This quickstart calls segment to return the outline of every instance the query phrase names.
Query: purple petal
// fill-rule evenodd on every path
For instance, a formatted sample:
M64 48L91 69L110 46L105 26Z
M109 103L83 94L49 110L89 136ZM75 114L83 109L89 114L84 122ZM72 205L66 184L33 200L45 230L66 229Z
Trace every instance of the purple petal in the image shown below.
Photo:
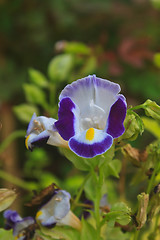
M34 125L34 121L37 117L35 112L32 116L32 117L28 125L27 132L27 136L30 134Z
M117 94L120 92L120 87L118 84L111 82L108 80L96 77L96 75L89 75L89 76L78 80L73 82L65 87L62 91L59 97L60 100L64 98L65 97L69 97L71 98L75 96L78 89L79 92L79 89L83 89L83 92L85 89L86 93L87 93L90 88L91 90L93 95L95 88L91 89L93 87L91 86L100 87L109 90L116 95ZM86 94L86 98L87 96L89 94Z
M111 147L113 142L113 138L108 134L107 135L104 131L104 137L102 141L91 143L93 144L88 144L84 142L79 141L76 137L76 136L71 138L69 142L69 146L71 150L77 154L78 156L86 158L92 158L96 156L97 155L103 154L105 152Z
M13 235L16 236L22 231L26 228L35 223L35 220L31 217L26 217L24 218L20 221L16 222L13 228Z
M50 136L48 132L49 131L44 131L42 132L31 140L31 149L30 149L31 151L33 147L40 147L44 146L47 142Z
M106 120L109 113L110 108L116 100L118 98L116 97L120 90L120 86L117 84L101 78L99 78L94 75L89 75L89 76L78 80L66 86L59 96L60 101L61 100L65 97L68 97L78 106L83 117L88 117L88 115L90 115L91 106L95 106L103 110L106 114Z
M123 95L120 95L118 99L112 106L110 110L110 111L107 123L106 132L112 136L114 138L116 138L120 136L124 133L125 129L123 124L126 114L127 106L126 101Z
M70 98L66 97L68 98L64 98L60 101L58 114L59 120L54 123L56 124L54 124L59 133L63 139L68 141L71 137L75 135L76 130L78 122L75 120L77 120L76 115L78 110L76 106L73 101Z

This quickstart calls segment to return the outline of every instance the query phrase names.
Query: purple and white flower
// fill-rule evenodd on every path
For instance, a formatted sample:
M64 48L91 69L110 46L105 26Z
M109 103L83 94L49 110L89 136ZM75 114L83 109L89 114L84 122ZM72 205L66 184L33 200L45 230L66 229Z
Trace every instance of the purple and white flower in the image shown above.
M124 95L118 94L120 91L120 86L107 80L102 79L97 77L93 75L78 80L69 85L67 85L61 93L59 99L60 101L58 114L59 120L54 123L55 127L63 139L67 141L71 150L81 157L90 158L102 154L108 150L112 145L113 139L118 137L122 135L125 129L123 124L126 114L127 105Z
M81 223L79 219L74 215L72 211L70 211L70 199L71 197L69 193L63 190L56 190L53 195L48 202L43 205L39 210L36 215L36 219L38 223L39 222L44 226L50 228L55 226L53 225L68 225L79 230L80 230L81 226Z
M48 144L56 146L61 146L68 147L68 143L65 140L64 141L56 130L53 130L53 127L54 123L58 120L51 118L49 118L42 116L37 117L35 113L34 113L28 126L27 131L25 143L27 149L31 150L35 147L39 147L47 143Z
M17 212L12 210L6 210L4 213L4 217L6 220L5 229L10 230L8 229L13 229L13 236L14 236L16 240L25 240L26 236L25 237L25 232L24 230L35 223L35 220L31 217L29 217L21 218Z
M48 119L44 117L37 117L33 116L27 131L27 145L29 149L35 146L42 142L46 142L49 144L57 146L69 146L70 149L80 157L91 158L104 153L112 146L113 139L117 138L123 134L125 130L123 123L126 115L127 106L125 97L119 93L121 87L117 84L104 79L99 78L94 75L92 75L78 80L66 86L62 91L59 97L60 102L59 103L58 120L52 119ZM34 126L36 124L37 126L37 120L41 125L45 126L41 129Z

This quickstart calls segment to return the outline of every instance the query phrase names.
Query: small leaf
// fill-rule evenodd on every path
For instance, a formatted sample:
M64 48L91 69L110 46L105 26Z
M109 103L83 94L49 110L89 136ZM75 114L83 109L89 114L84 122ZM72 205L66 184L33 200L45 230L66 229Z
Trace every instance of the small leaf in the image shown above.
M26 98L29 103L38 104L43 106L44 108L46 105L46 97L44 92L38 87L32 84L24 84L23 86L25 93Z
M160 137L160 126L156 120L150 118L144 117L142 117L142 120L144 124L145 129L149 131L151 133L157 138L159 139Z
M96 58L95 57L92 57L88 58L85 62L83 68L82 66L81 74L86 75L90 75L88 74L94 73L97 65Z
M0 229L0 239L3 240L14 240L15 238L13 236L12 230L8 231L9 230Z
M154 101L152 101L149 99L143 104L146 115L151 117L156 120L160 121L160 106Z
M134 112L130 110L128 110L127 115L124 122L125 130L124 134L120 137L118 138L119 142L122 138L123 141L124 139L128 140L133 141L137 138L140 133L140 135L142 134L144 130L144 126L143 122L139 116L139 115Z
M108 221L108 225L113 227L115 223L116 222L117 222L122 225L124 225L128 224L131 220L130 213L131 215L131 210L125 203L121 202L114 204L111 209L109 213L106 214L105 219L106 220Z
M72 55L68 54L62 54L53 58L50 62L48 68L48 74L50 79L54 82L63 81L68 78L70 72L74 64L74 63Z
M66 42L65 47L65 52L75 54L80 54L89 55L91 51L91 49L87 46L84 44L80 42Z
M35 84L40 87L44 88L48 86L48 81L46 77L39 71L32 68L30 68L29 71L29 75L31 82Z
M101 160L104 161L104 157L102 160L101 157L102 156L96 156L93 158L86 158L80 157L70 150L69 149L61 148L60 151L63 155L75 165L75 167L79 169L79 170L88 171L92 168L95 168Z
M38 110L35 106L27 104L20 104L22 105L15 106L14 105L13 110L16 115L18 119L24 122L29 123L34 112L38 115L39 114Z
M0 212L6 209L13 203L17 196L16 192L13 190L2 188L0 188Z
M81 240L83 240L96 239L97 234L96 233L96 229L89 223L83 219L82 220L82 225Z
M105 168L106 168L104 172L106 172L106 175L109 176L111 175L117 178L119 178L119 173L121 169L121 161L117 159L111 161L107 164L106 164Z
M95 199L95 195L96 187L97 183L93 175L91 175L87 181L84 187L85 192L88 199L93 201L94 203Z

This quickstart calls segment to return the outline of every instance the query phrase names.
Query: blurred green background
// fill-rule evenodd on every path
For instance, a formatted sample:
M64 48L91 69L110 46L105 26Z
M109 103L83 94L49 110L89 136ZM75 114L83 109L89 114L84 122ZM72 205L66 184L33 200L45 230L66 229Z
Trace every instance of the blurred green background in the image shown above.
M72 81L94 73L98 76L119 83L122 88L122 92L127 98L128 105L135 105L140 104L149 98L160 104L160 29L159 25L160 21L160 1L156 0L65 0L0 0L0 103L1 143L13 132L17 129L26 129L28 119L30 119L30 111L24 118L24 109L15 111L15 107L23 104L26 100L32 104L32 99L27 99L27 85L32 77L34 68L44 74L42 78L55 78L56 89L52 97L53 111L44 104L40 104L38 112L43 115L56 117L58 98L59 93L66 84ZM30 184L23 188L33 189L37 189L45 187L52 182L55 182L61 186L71 191L79 187L83 180L83 175L73 168L72 164L59 154L58 149L50 146L46 146L45 150L39 149L31 153L26 150L24 144L23 131L18 134L22 137L11 143L5 151L1 151L1 160L0 164L6 172L16 177L15 178L10 180L10 186L16 185L15 180L17 177ZM146 143L149 143L155 138L147 133L145 141L138 143L144 148ZM8 186L8 182L9 176L4 175L1 171L0 176L3 180L1 182L1 186ZM53 67L52 63L52 59L60 55L62 58ZM56 71L62 73L59 78L54 76ZM46 98L49 98L47 90L45 88ZM68 180L63 182L64 178Z

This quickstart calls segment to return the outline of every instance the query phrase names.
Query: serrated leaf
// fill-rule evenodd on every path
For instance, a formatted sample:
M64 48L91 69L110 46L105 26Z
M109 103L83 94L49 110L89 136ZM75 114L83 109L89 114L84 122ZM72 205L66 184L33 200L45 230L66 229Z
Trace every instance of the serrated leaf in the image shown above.
M68 78L70 72L74 64L73 58L72 55L68 54L62 54L53 58L50 62L48 68L48 75L51 80L52 81L54 82L63 81Z
M13 110L16 115L18 119L24 122L29 123L34 112L38 115L39 113L38 109L35 106L27 104L20 104L22 105L15 106L14 105Z
M122 225L124 225L128 224L131 220L130 213L131 215L131 210L125 203L121 202L119 203L117 203L113 205L110 212L106 214L105 219L106 220L107 220L109 226L113 227L115 223L116 222L117 222Z
M40 87L44 88L48 86L48 81L46 77L45 78L44 74L39 71L32 68L30 68L29 71L29 75L31 82L35 84Z

